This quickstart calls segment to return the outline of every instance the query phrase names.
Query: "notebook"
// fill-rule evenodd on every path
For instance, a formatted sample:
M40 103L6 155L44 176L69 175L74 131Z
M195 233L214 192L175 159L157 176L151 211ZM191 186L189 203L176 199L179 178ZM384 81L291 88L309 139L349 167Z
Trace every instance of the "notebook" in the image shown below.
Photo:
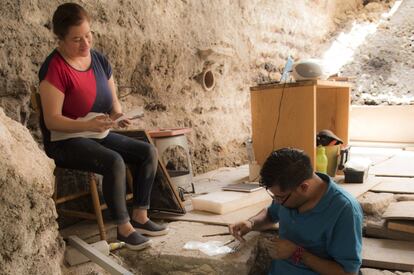
M231 184L226 186L222 188L222 190L226 191L230 191L249 192L254 192L259 190L263 188L256 183L240 183L236 184Z

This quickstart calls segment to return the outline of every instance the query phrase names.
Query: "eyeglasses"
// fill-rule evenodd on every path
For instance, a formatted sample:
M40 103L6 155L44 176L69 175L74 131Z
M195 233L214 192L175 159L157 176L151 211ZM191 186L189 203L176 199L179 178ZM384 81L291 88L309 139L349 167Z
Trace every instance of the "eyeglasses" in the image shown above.
M292 190L289 194L282 196L277 196L272 193L267 187L266 189L267 192L273 200L274 201L279 204L282 205L288 200L293 192Z

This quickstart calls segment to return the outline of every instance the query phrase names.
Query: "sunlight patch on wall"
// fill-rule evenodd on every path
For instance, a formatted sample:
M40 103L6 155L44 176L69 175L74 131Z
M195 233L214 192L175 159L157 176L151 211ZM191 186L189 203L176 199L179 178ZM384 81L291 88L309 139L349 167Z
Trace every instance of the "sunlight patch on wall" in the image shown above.
M327 76L337 73L344 65L352 61L355 50L365 41L368 35L375 33L379 25L393 15L398 9L402 2L402 1L396 1L390 11L381 15L381 19L376 23L361 23L353 22L351 30L347 33L343 32L339 35L328 50L323 54L322 59L322 63L324 70L324 74Z

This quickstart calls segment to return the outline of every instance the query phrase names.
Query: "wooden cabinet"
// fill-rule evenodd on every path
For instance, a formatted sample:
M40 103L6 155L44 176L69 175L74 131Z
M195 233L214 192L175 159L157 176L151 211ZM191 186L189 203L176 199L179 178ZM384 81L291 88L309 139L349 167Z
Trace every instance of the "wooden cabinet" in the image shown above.
M311 158L313 165L315 165L316 147L316 134L323 129L330 129L348 145L349 139L348 133L349 123L350 95L350 84L346 82L340 82L316 80L293 83L261 85L251 88L251 100L252 130L253 146L256 159L261 166L268 156L273 150L285 147L293 147L303 149Z

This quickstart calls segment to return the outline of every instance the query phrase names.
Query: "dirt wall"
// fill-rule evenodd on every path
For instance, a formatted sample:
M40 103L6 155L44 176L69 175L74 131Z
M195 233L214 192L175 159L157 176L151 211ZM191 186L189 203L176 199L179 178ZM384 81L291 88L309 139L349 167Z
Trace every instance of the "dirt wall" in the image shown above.
M353 13L362 8L362 1L321 0L315 1L296 1L294 6L289 0L275 1L248 0L232 1L213 0L209 1L79 1L92 15L95 47L104 53L111 61L125 111L136 105L143 105L146 111L144 119L135 126L150 129L156 127L190 127L194 130L189 136L195 173L202 172L226 165L239 165L246 161L244 142L250 135L251 128L249 87L259 83L280 78L278 72L289 54L297 58L318 56L337 29L347 18L347 14ZM61 1L19 1L3 0L0 15L0 103L8 115L32 129L36 129L36 121L29 107L29 94L37 90L37 72L43 60L56 44L51 28L51 15ZM210 91L203 88L198 81L198 75L210 69L214 77L214 86Z
M1 216L0 223L0 274L61 274L60 265L62 260L64 245L59 233L56 219L57 215L52 198L54 178L53 173L54 163L39 148L27 129L20 124L5 115L2 108L0 108L0 209Z

